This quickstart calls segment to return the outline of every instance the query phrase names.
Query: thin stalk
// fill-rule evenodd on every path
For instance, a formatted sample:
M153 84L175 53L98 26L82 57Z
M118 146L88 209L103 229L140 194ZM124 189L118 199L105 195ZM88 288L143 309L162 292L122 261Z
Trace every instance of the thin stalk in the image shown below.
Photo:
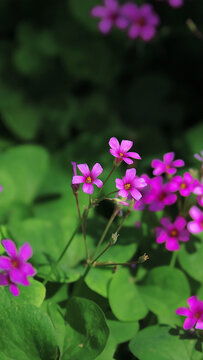
M107 177L103 183L102 189L101 187L99 191L98 190L98 194L99 194L108 180L116 168L116 165L114 164L110 172Z
M101 198L94 200L94 204L98 204L102 201L109 198L106 198L110 195L115 194L113 193L118 193L118 190L111 192L107 194Z
M110 240L109 242L102 252L92 261L92 265L93 264L107 251L113 244Z
M93 259L96 254L98 250L103 242L108 231L113 221L117 215L120 210L118 207L114 210L114 211L107 224L105 229L104 230L103 234L101 236L94 253L92 257L93 257Z
M170 266L171 268L175 267L175 265L177 257L177 251L174 251L171 257Z
M83 215L82 228L83 235L85 247L86 255L87 262L89 261L90 257L90 256L87 243L86 234L86 220L88 215L89 209L89 205L85 210Z
M122 227L124 223L128 217L131 212L131 210L128 210L121 223L118 227L116 231L116 233L118 233Z
M75 194L76 203L79 217L80 221L82 220L80 209L79 204L78 198L78 194Z
M43 283L45 286L47 282L48 282L51 275L58 265L60 261L61 261L67 250L71 244L81 224L81 221L80 221L74 231L68 242L60 255L56 261L52 266L49 273Z

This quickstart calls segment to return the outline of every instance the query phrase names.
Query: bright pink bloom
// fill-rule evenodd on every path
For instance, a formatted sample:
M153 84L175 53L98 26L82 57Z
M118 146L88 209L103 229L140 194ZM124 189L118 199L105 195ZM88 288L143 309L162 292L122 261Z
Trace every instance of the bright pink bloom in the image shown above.
M187 226L187 227L189 231L190 232L195 234L199 233L203 231L203 213L197 206L193 206L189 211L190 216L192 217L194 221L189 222Z
M147 176L149 175L144 174L142 175L141 176L142 179L143 177L146 183L146 187L145 187L142 189L140 191L142 195L142 198L139 200L135 202L134 209L135 210L139 211L144 210L146 204L145 199L147 199L148 196L150 192L150 183L151 179Z
M138 153L134 152L128 152L131 148L133 146L133 142L128 140L122 140L120 145L117 139L118 138L112 137L109 142L110 148L111 146L110 153L116 158L116 162L119 162L117 163L124 161L128 164L132 164L133 160L129 158L137 159L141 159L140 155Z
M170 190L173 192L175 192L179 190L180 194L185 197L189 196L194 189L198 184L198 180L194 179L190 173L188 172L186 172L183 177L179 176L179 175L174 177L170 182Z
M9 239L4 239L6 240L2 240L2 244L6 251L9 256L10 257L4 256L0 256L0 269L4 271L8 274L10 279L12 283L16 284L20 284L25 286L29 286L29 282L27 278L29 276L33 277L36 273L36 272L32 265L26 261L32 256L32 249L29 243L25 243L20 249L18 254L14 241L13 243L13 241Z
M200 184L196 186L193 191L194 194L198 195L197 197L197 201L199 205L203 207L203 185L202 183L198 183Z
M160 244L162 243L166 243L166 249L170 251L175 251L179 250L180 246L179 241L183 242L187 242L190 238L190 234L188 230L186 229L185 228L186 224L186 220L182 216L178 216L173 224L167 217L162 218L160 221L162 227L157 227L156 230L156 242Z
M79 175L77 175L73 176L72 183L73 184L77 184L84 183L83 186L83 192L90 194L92 194L94 190L93 185L94 183L97 187L101 188L103 186L103 182L99 179L96 178L103 172L103 169L99 163L96 163L90 172L89 168L87 164L81 164L77 165L83 176Z
M74 194L78 193L80 186L80 184L75 184L71 183L71 186ZM73 170L73 176L77 176L77 169L76 162L71 162Z
M149 4L144 4L139 7L139 6L133 3L126 3L123 7L123 14L125 14L128 18L130 22L130 25L128 33L129 37L133 39L140 37L145 41L149 41L150 40L155 36L156 32L156 28L159 24L160 20L158 15L154 12L153 7Z
M176 167L180 167L184 166L184 161L180 159L173 161L175 154L174 152L170 152L163 155L163 161L156 159L153 160L151 166L154 168L153 175L160 175L164 173L170 174L171 175L175 174L177 170Z
M136 169L128 169L126 172L125 176L121 179L116 178L116 188L119 189L118 195L122 197L127 198L129 194L136 200L138 200L142 197L141 193L136 189L141 189L145 187L147 185L144 179L136 176Z
M191 296L193 297L188 298L187 303L188 301L189 309L185 307L181 307L176 310L176 314L178 315L185 316L187 317L184 322L183 328L186 330L195 328L198 329L203 329L203 301L199 300L198 299L196 296Z
M7 273L0 273L0 286L9 286L9 290L10 290L13 296L19 296L20 292L18 286L14 283L11 281L9 274L9 272L5 272Z
M129 21L124 15L122 10L122 6L120 6L117 0L103 0L104 5L98 5L94 7L91 11L91 16L96 17L102 18L101 19L98 26L100 30L103 34L105 34L109 33L113 26L115 26L120 29L124 29L128 26L129 22Z
M171 205L175 203L177 199L177 197L175 194L171 194L170 188L169 187L169 183L164 184L162 176L158 176L156 177L151 179L150 182L150 190L145 196L145 203L150 205L149 206L149 210L152 211L159 211L163 209L166 205Z

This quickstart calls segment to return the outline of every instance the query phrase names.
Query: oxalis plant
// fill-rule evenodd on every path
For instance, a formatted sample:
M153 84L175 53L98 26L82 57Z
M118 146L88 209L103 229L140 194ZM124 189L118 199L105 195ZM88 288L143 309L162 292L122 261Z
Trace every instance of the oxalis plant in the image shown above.
M176 159L174 152L165 153L162 159L154 159L151 164L153 176L145 174L138 176L135 167L135 161L141 160L140 154L131 151L134 142L127 140L119 141L113 136L109 141L110 153L114 158L113 166L106 178L102 179L103 167L97 162L91 169L86 163L78 164L72 161L73 173L71 185L79 220L63 249L60 242L54 245L60 249L59 257L52 261L52 254L46 255L37 248L43 245L38 243L36 250L39 256L35 260L35 231L42 225L36 222L32 229L33 236L32 245L28 241L21 243L20 247L16 246L15 236L11 238L13 227L1 226L0 286L0 323L1 331L0 360L32 360L45 359L49 360L106 359L136 358L141 360L156 359L181 359L202 360L203 304L202 269L203 237L203 152L194 155L200 165L199 169L183 172L184 160ZM107 202L111 203L112 213L102 230L96 219L100 206ZM85 262L82 254L80 261L70 268L65 260L72 246L77 246L77 255L85 249ZM110 193L105 193L106 183L114 176L115 184ZM88 222L94 224L94 241L90 242ZM82 193L86 193L87 204L81 206L80 199ZM123 176L116 175L117 170L122 168ZM47 225L45 230L50 232L50 239L52 232ZM0 187L1 196L4 191L4 185ZM28 222L23 230L28 231ZM129 226L131 217L134 225ZM49 250L49 241L45 245Z

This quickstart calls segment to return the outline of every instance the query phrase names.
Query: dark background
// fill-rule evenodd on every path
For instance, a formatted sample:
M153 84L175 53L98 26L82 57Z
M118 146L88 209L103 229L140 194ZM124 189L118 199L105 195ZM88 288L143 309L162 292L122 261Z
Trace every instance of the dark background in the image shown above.
M161 156L164 152L174 150L191 164L194 151L201 150L201 132L203 135L202 112L202 92L203 40L192 33L186 25L186 19L191 18L201 32L202 26L203 0L187 0L181 9L173 9L165 2L151 1L162 21L156 37L148 44L140 40L133 41L128 39L126 34L116 29L106 37L97 30L98 21L89 15L90 9L101 2L94 0L17 0L1 0L0 5L0 147L1 151L9 146L24 143L42 144L52 152L60 152L61 164L74 160L78 162L91 162L100 161L104 164L108 162L106 158L107 143L110 137L129 138L136 141L136 149L145 161L139 166L147 168L154 156Z

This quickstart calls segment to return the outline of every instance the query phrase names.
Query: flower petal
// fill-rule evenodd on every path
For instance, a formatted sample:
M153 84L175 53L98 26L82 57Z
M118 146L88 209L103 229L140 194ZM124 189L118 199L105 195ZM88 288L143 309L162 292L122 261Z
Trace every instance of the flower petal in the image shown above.
M197 297L198 296L193 295L195 296L191 296L190 299L189 297L187 301L189 306L191 309L192 310L196 310L196 309L198 306L200 302Z
M179 235L179 240L184 242L189 241L190 237L190 235L189 231L185 229L186 230L182 230Z
M170 227L171 223L172 224L170 220L168 219L170 218L164 217L160 220L160 223L166 228Z
M34 268L30 263L27 263L23 265L22 271L23 271L25 275L29 276L33 276L37 273L36 272Z
M142 195L137 189L133 189L129 191L131 195L132 195L135 200L137 200L141 199Z
M0 273L0 286L4 286L8 285L8 279L6 275L2 273Z
M10 258L5 256L0 256L0 269L5 270L10 270L12 267Z
M185 307L181 307L177 309L176 309L175 313L178 315L184 316L188 316L187 317L191 315L191 311L187 308Z
M20 292L17 286L18 285L11 284L9 287L10 290L13 296L19 296Z
M25 243L21 246L21 247L19 251L19 255L20 259L22 259L23 262L28 260L31 256L32 258L33 252L32 248L28 242L27 242Z
M99 188L101 188L103 186L103 182L99 179L95 179L93 182L93 184L94 184Z
M138 153L134 152L127 152L125 155L132 158L137 159L141 159L140 155Z
M201 220L203 216L202 212L201 211L197 206L192 206L194 207L190 208L189 213L190 215L194 220L201 221Z
M77 165L82 174L86 177L90 176L90 171L88 166L85 162L85 164L79 164Z
M148 25L146 27L145 25L142 29L141 27L140 34L141 38L145 41L148 41L152 39L155 35L156 31L154 27L155 26Z
M174 152L169 152L165 154L164 154L163 158L165 163L171 163L174 158L175 154Z
M197 320L197 319L192 317L188 317L184 322L183 328L186 330L191 329L193 328Z
M126 198L128 195L128 191L123 189L124 190L120 190L118 193L118 195L124 198Z
M123 157L123 161L127 163L129 165L133 164L133 160L129 159L131 158Z
M133 168L126 170L125 177L123 179L126 183L130 182L129 183L133 181L136 175L136 169Z
M119 156L117 151L113 149L109 149L110 153L115 157L119 158L121 156Z
M125 153L133 146L133 142L128 140L122 140L121 142L120 151L124 153Z
M113 137L109 140L109 144L111 148L115 150L119 150L120 146L118 141L117 138Z
M198 320L196 325L195 328L198 329L203 329L203 318L202 318Z
M72 180L72 184L79 184L84 182L85 181L85 177L84 176L76 175L78 176L73 176Z
M193 179L192 175L188 172L187 171L184 175L184 182L191 184L189 183L193 182L194 179Z
M187 228L189 232L196 234L200 233L203 229L203 228L198 222L192 221L193 222L189 222L187 225Z
M83 186L83 192L88 194L92 194L94 190L93 185L91 183L87 184L89 183L84 183Z
M98 177L103 171L103 170L102 166L98 163L96 163L93 167L91 171L90 176L91 177L94 179Z
M120 190L120 189L124 189L124 183L122 179L117 178L115 181L116 183L116 188Z
M6 240L2 240L2 244L4 247L8 255L12 257L16 257L17 253L17 251L15 243L10 239L4 239Z
M160 244L166 242L168 238L167 233L161 228L156 228L156 242Z
M174 161L173 160L173 164L172 162L173 166L178 167L183 167L185 164L183 160L179 159Z
M91 11L91 15L94 17L104 17L106 14L106 8L103 6L96 6L94 7L93 7Z
M166 249L170 251L175 251L179 250L180 246L178 240L174 238L168 238L167 242L166 243Z
M113 21L107 18L105 18L99 22L98 26L100 30L103 34L105 34L109 33L111 29L113 24L112 22Z
M174 223L175 227L179 230L183 230L186 225L186 221L184 217L180 216L178 216L175 221Z

